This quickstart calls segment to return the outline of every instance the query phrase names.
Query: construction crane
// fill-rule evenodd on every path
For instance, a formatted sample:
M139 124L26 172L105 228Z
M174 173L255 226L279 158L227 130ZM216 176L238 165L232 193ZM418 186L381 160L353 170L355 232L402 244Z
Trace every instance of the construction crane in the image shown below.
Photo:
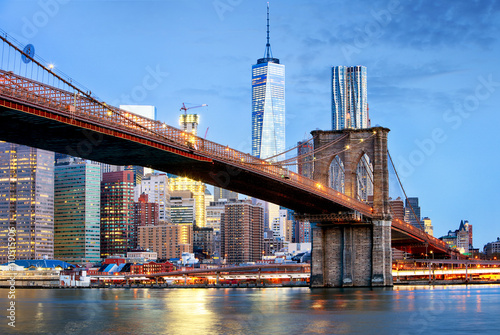
M181 108L180 109L182 112L183 110L185 114L187 114L187 110L196 108L208 106L207 104L198 105L198 106L187 107L186 108L185 103L183 103Z

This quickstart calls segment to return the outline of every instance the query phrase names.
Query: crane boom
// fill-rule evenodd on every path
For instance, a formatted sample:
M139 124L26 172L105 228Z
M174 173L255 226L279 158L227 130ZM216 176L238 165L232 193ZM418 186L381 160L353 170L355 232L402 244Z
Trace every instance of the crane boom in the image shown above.
M183 103L181 108L180 109L182 112L183 110L185 114L187 114L187 110L196 108L208 106L209 105L205 104L190 107L186 107L185 104L186 103Z

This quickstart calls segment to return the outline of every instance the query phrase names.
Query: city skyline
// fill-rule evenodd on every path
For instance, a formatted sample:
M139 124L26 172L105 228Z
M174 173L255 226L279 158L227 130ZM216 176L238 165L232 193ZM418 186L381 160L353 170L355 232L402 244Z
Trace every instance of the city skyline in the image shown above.
M484 174L474 176L474 183L470 182L470 171L486 171L499 158L484 159L494 149L490 132L499 119L492 111L498 100L498 25L495 21L500 6L492 1L480 4L459 3L449 7L434 3L427 6L404 2L395 7L389 2L367 2L363 11L344 3L334 9L324 0L313 5L272 0L273 26L273 46L280 51L280 57L287 66L287 147L291 147L315 128L328 129L330 114L329 76L331 66L363 64L369 68L369 98L372 123L390 127L389 141L390 149L409 196L419 196L424 215L432 219L436 236L442 236L462 219L468 219L475 227L476 248L492 240L500 234L488 211L495 207L492 191L498 188L498 181ZM112 104L146 104L158 106L158 119L175 126L179 108L183 101L209 104L209 110L201 112L200 131L210 127L207 139L250 152L249 125L250 92L248 82L248 66L261 54L264 2L243 2L221 9L208 2L183 3L148 1L146 7L137 2L118 3L112 2L96 3L87 8L83 2L59 4L57 9L47 10L35 2L7 2L0 5L3 13L23 13L5 18L2 28L22 43L34 43L38 54ZM133 30L108 19L110 12L138 20ZM330 17L333 10L346 13L334 20ZM79 13L93 12L90 22ZM88 29L88 34L78 34L79 29ZM60 41L71 41L71 48ZM451 194L442 190L457 190Z

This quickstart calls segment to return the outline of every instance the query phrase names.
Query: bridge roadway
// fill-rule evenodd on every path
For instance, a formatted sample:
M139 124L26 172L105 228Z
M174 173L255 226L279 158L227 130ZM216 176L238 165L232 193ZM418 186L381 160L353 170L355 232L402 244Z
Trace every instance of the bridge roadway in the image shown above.
M370 206L293 172L236 150L201 138L159 122L136 115L96 100L87 94L66 91L0 69L0 140L16 143L115 165L138 165L187 177L281 205L301 213L320 214L359 212L365 219L378 216ZM450 252L443 242L415 229L403 222L396 222L393 228L396 237L403 243L414 243L416 248L424 242L427 251L434 249L436 254Z

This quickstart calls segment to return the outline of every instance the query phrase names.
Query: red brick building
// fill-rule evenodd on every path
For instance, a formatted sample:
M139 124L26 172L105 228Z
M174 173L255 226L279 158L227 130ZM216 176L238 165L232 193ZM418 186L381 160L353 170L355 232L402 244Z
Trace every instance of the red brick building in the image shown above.
M130 274L149 274L160 273L171 272L175 269L173 264L169 262L162 263L150 262L148 263L131 265L130 272Z

